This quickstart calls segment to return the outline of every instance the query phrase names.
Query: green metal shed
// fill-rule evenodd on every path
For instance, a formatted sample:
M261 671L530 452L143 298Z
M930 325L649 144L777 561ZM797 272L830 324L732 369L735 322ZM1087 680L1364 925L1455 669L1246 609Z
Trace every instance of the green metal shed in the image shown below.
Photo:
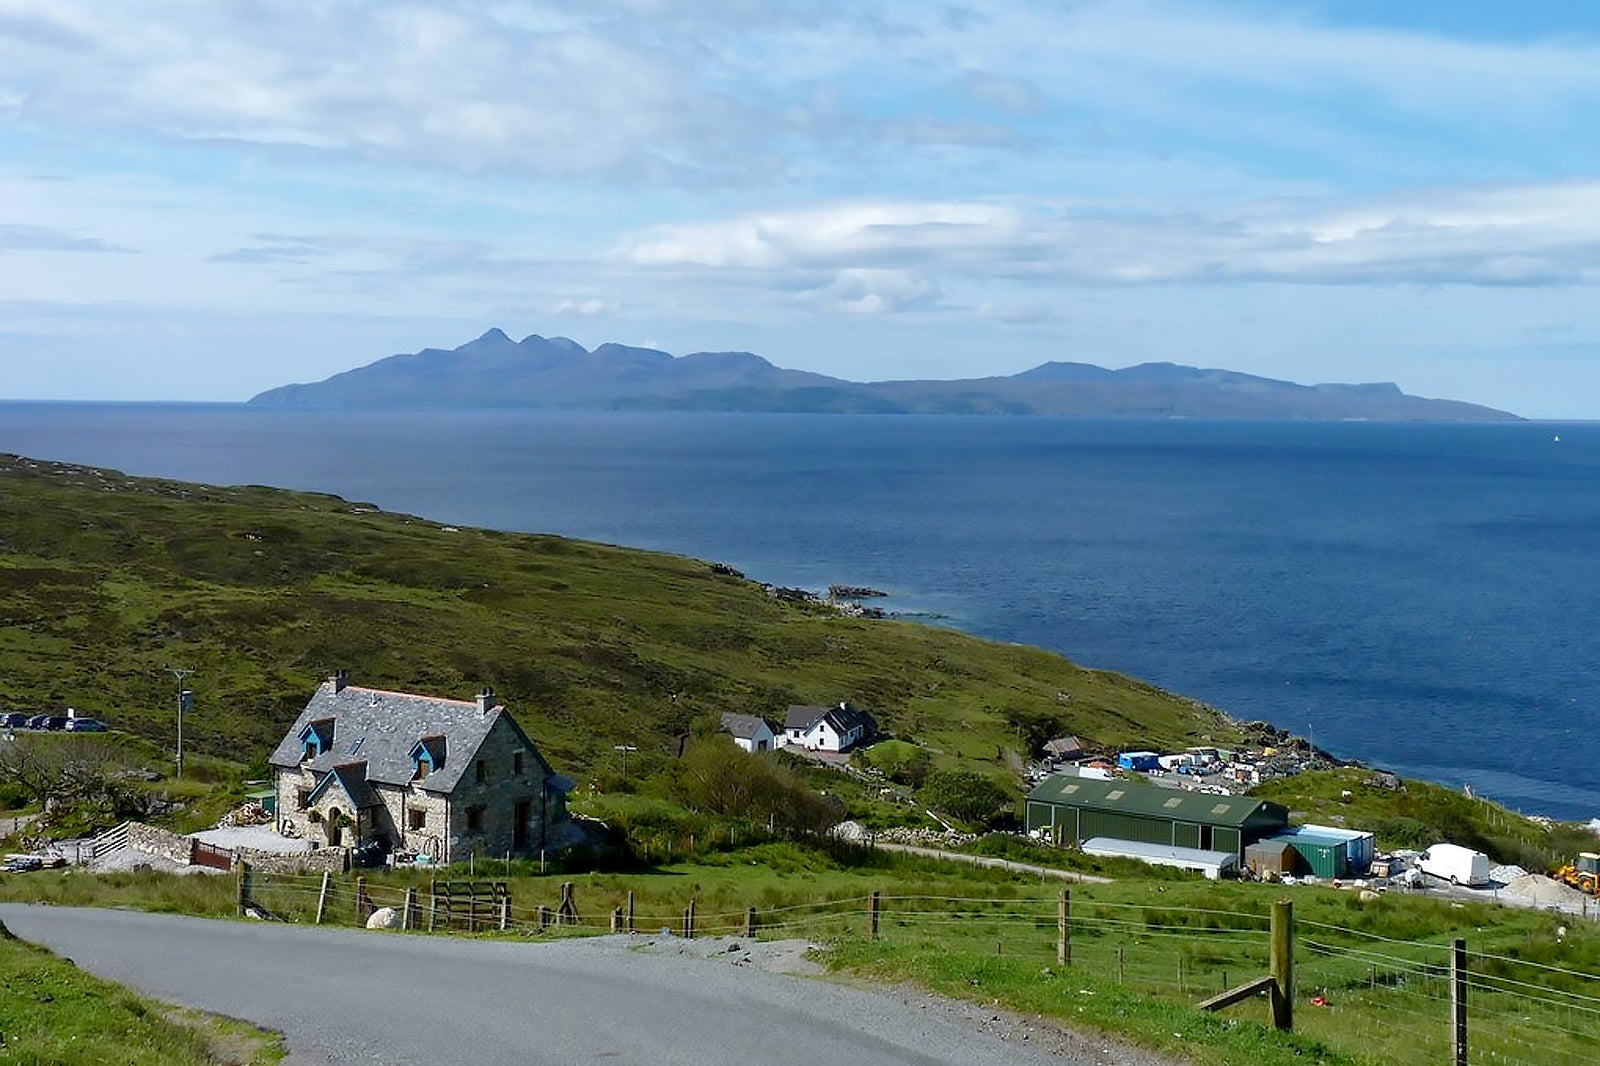
M1287 844L1300 856L1301 866L1317 877L1326 879L1345 878L1351 873L1348 852L1349 843L1348 839L1321 833L1307 827L1298 827L1267 838L1272 841Z
M1024 811L1028 832L1047 836L1061 844L1077 844L1096 837L1233 853L1242 863L1244 848L1249 844L1286 828L1288 810L1279 804L1246 796L1220 795L1166 788L1123 780L1104 780L1061 774L1046 779L1029 794Z

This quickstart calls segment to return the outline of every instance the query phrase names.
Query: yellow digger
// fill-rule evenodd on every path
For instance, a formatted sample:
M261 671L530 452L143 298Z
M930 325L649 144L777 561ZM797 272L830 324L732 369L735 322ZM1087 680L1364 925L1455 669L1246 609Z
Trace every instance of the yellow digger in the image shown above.
M1563 866L1552 875L1555 879L1563 882L1588 894L1600 896L1600 854L1585 851L1577 856L1576 864L1568 864Z

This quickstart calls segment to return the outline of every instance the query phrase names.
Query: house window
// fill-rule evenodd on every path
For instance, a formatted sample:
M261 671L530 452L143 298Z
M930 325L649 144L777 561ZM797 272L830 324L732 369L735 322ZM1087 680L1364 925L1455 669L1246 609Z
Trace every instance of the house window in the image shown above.
M422 830L426 828L427 820L427 813L425 809L417 808L410 808L407 812L407 828L410 830Z
M317 744L313 741L308 741L305 745L302 761L306 761L311 760L317 757L319 753Z
M475 779L477 783L484 783L487 778L486 760L480 759L476 761L475 774Z
M296 798L297 804L297 808L303 810L309 806L310 789L298 789Z
M519 776L523 774L524 770L524 752L518 751L513 754L513 773Z
M467 830L481 832L483 828L485 808L481 805L475 805L467 808Z

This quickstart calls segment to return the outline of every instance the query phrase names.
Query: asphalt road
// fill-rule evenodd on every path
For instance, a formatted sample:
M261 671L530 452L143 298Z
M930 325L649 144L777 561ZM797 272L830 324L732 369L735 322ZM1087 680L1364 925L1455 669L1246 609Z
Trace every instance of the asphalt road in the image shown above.
M227 921L135 912L0 904L0 919L17 936L48 947L86 970L165 1001L238 1018L286 1034L290 1064L335 1063L421 1066L588 1063L703 1066L863 1066L971 1064L990 1066L1070 1066L1102 1059L1098 1053L1064 1058L1042 1033L1026 1043L1014 1026L1002 1036L973 1027L971 1010L945 1009L925 997L861 988L670 952L631 950L628 938L521 943Z

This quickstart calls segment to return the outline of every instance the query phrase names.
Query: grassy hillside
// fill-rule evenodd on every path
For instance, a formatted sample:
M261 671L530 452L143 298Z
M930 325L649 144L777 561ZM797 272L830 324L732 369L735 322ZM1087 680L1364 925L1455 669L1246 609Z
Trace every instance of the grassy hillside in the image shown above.
M933 750L935 762L1014 761L1019 719L1057 718L1061 728L1106 745L1191 743L1235 738L1233 725L1211 710L1122 676L1083 668L1039 649L985 642L953 631L894 621L844 618L818 605L777 599L760 585L700 561L552 537L459 529L328 496L254 487L222 488L130 477L109 471L0 455L0 706L37 712L70 704L165 745L175 736L176 685L168 667L192 668L196 705L186 720L186 746L247 761L263 757L322 677L342 666L356 683L468 698L486 683L504 698L558 768L579 776L615 766L614 744L661 752L696 722L725 709L780 717L788 703L851 700L873 712L888 731Z

